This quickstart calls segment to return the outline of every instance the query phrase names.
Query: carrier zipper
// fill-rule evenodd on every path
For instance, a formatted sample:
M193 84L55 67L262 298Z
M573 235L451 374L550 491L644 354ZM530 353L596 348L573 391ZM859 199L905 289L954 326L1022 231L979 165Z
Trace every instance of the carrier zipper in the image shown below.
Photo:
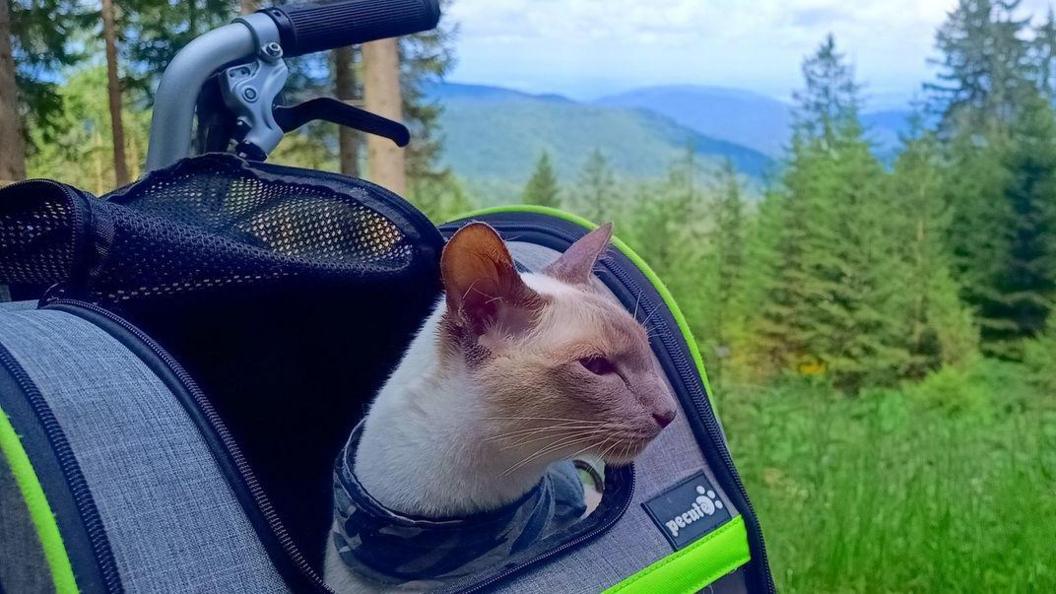
M11 375L23 393L43 429L49 444L56 457L86 532L106 590L110 594L122 594L123 588L113 554L99 513L75 456L54 414L38 389L24 369L4 346L0 344L0 363Z
M72 186L48 179L31 179L17 182L4 187L5 191L25 186L42 185L58 189L70 202L72 240L71 245L72 252L68 277L55 284L64 286L73 280L73 275L79 270L90 270L93 264L91 260L93 255L86 253L87 242L92 229L92 213L89 202L94 196L73 188Z
M461 590L457 589L450 590L459 594L472 594L482 591L511 576L533 566L547 561L596 538L614 526L629 508L636 482L636 474L632 464L630 471L627 496L621 501L616 512L611 514L605 523L562 543L558 546L532 558L503 570L501 573L492 576Z
M212 404L183 366L155 341L136 326L98 305L76 299L58 298L49 302L47 306L64 306L83 309L105 318L131 334L140 341L169 368L193 400L195 405L220 441L237 469L243 483L279 545L301 575L319 592L334 594L303 556L293 541L262 488L236 442Z
M764 569L766 590L770 594L777 594L759 521L742 480L736 468L710 401L702 386L702 382L687 382L683 379L681 383L703 423L703 428L720 459L743 504L742 514L746 520L750 540L755 540L759 559ZM691 363L672 335L672 329L665 318L661 317L656 321L664 326L658 334L668 356L674 365L680 378L692 377L698 374L696 366ZM528 231L560 239L571 244L577 239L553 227L545 227L522 222L498 219L498 226L504 231ZM621 284L625 298L631 292L630 298L634 299L633 290L639 283L619 268L602 259L598 263ZM676 328L674 332L682 333Z

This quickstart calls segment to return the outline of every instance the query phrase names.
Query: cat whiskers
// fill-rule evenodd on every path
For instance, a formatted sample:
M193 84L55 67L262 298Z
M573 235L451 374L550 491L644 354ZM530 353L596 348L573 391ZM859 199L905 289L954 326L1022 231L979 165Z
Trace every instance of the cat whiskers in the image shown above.
M516 429L496 435L485 438L486 441L505 441L512 438L524 438L539 434L559 433L561 432L579 430L586 430L595 428L597 424L569 422L567 423L558 423L542 427L529 427Z
M574 446L585 441L589 442L586 446L569 456L574 456L599 446L608 438L604 428L597 428L585 434L575 434L566 436L558 440L545 445L506 469L500 476L506 476L542 457L567 447Z

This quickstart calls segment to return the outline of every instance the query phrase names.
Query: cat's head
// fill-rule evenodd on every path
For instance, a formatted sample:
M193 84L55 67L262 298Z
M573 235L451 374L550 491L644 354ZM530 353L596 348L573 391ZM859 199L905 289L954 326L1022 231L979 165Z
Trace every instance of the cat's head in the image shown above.
M676 417L676 403L653 357L646 330L625 308L604 294L593 279L592 268L610 244L612 226L603 225L582 238L539 274L519 274L505 244L491 226L473 222L455 233L444 250L441 264L447 304L440 335L443 358L465 370L482 393L481 435L495 443L511 461L540 464L578 455L595 454L614 464L628 463Z

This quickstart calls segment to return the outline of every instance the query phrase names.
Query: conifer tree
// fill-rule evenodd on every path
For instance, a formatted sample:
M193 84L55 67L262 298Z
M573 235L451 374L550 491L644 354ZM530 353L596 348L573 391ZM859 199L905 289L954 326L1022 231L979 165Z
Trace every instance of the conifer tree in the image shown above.
M747 311L741 307L740 299L743 294L745 259L746 214L742 186L732 162L726 159L717 173L713 195L707 206L712 224L707 235L707 255L701 280L707 280L711 286L701 288L704 308L702 315L708 325L697 338L710 348L704 350L713 379L721 381L725 376L726 364L743 329L742 322ZM685 245L682 249L693 249L693 245Z
M127 66L125 74L127 86L135 89L151 102L158 78L178 51L198 36L227 23L238 14L241 5L227 0L188 0L177 2L150 0L121 0L121 17L117 23L121 45L122 62Z
M14 67L15 87L5 88L5 97L18 100L16 110L7 110L8 117L15 113L26 116L26 122L5 121L4 128L20 129L25 136L27 128L39 131L38 137L45 142L63 131L61 125L63 107L58 82L53 75L59 69L80 63L86 57L78 43L78 33L93 23L93 16L83 3L76 0L6 0L11 60ZM4 146L4 151L13 150L14 146Z
M448 168L442 166L439 162L442 146L442 139L439 120L443 110L442 106L428 95L429 88L442 80L454 65L454 43L458 29L446 19L442 19L438 28L399 38L399 51L403 122L412 130L411 143L406 150L406 166L409 183L413 186L417 180L428 178L431 184L440 184L454 179ZM445 15L448 11L451 0L442 0L441 5Z
M911 128L893 168L889 198L893 222L900 227L894 231L899 238L900 257L909 264L908 274L901 286L907 314L901 331L906 336L909 359L905 375L919 377L944 365L963 362L974 354L978 344L978 331L973 323L971 313L960 301L960 286L953 280L951 258L946 243L951 217L951 210L944 196L943 187L947 181L942 166L941 148L934 134L923 129L923 114L916 113L911 120Z
M559 186L548 154L545 150L540 156L536 164L534 172L526 185L522 194L522 203L555 208L560 207Z
M993 298L983 301L981 313L984 319L983 334L989 352L1002 357L1017 359L1022 355L1022 339L1034 337L1043 330L1056 301L1056 121L1050 101L1039 94L1026 101L1013 124L1011 148L1006 154L1005 166L1012 172L1004 193L1009 216L1006 220L1007 252L991 285L996 291Z
M1044 21L1036 28L1034 38L1030 43L1030 58L1035 70L1037 84L1042 93L1051 96L1056 92L1056 12L1050 7Z
M909 358L895 321L904 314L893 279L905 275L893 246L899 240L890 233L892 225L884 203L885 172L866 143L858 116L860 100L853 74L830 35L813 55L804 60L804 90L796 94L797 108L793 142L781 192L771 198L768 216L780 221L768 251L776 256L764 273L772 279L757 322L760 352L770 364L812 373L825 370L840 387L853 391L866 384L888 382L900 376Z
M4 139L3 146L0 146L0 184L4 181L19 180L25 177L26 170L23 126L19 107L19 93L16 80L16 65L12 54L9 0L0 0L0 87L6 90L0 94L0 138Z
M1027 41L1027 21L1014 15L1019 1L962 0L936 37L941 56L940 84L932 85L934 108L943 115L940 127L947 164L946 195L953 211L948 237L957 281L961 284L963 297L976 314L984 353L1007 358L1019 358L1020 340L1038 333L1051 309L1053 278L1050 265L1053 230L1051 221L1052 181L1056 176L1056 163L1053 159L1051 90L1053 19L1043 23L1032 41Z
M618 217L617 208L619 200L615 193L617 188L614 174L605 155L599 149L595 149L588 158L582 169L577 186L574 204L579 214L595 222L601 222Z
M935 43L941 58L932 61L939 67L936 82L925 85L932 97L934 111L941 115L940 132L947 138L967 129L976 134L989 135L1004 129L1025 96L1033 91L1028 43L1023 39L1029 20L1015 15L1021 0L959 0L957 7L937 32Z

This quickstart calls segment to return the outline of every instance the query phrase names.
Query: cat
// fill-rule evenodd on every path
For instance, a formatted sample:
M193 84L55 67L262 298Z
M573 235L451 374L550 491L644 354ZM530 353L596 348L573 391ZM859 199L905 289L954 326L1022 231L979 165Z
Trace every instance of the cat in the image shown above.
M569 474L556 471L566 460L594 455L613 465L630 463L676 416L677 405L652 355L646 330L635 318L593 284L593 266L609 246L612 224L603 225L581 238L540 273L519 273L503 240L489 225L475 221L455 232L440 257L444 295L377 396L337 463L344 480L335 478L335 523L326 545L326 581L339 593L426 589L439 583L428 579L383 585L348 567L364 559L386 570L390 551L371 551L365 539L342 532L343 523L366 508L387 518L399 515L414 537L447 524L447 519L504 514L528 497L540 497L540 485L548 485L557 510L572 514L582 512L583 489L572 472L581 507L567 501ZM356 534L381 533L376 517L366 515L371 530L356 530ZM450 546L451 533L441 531L443 546ZM348 492L359 494L350 505Z

